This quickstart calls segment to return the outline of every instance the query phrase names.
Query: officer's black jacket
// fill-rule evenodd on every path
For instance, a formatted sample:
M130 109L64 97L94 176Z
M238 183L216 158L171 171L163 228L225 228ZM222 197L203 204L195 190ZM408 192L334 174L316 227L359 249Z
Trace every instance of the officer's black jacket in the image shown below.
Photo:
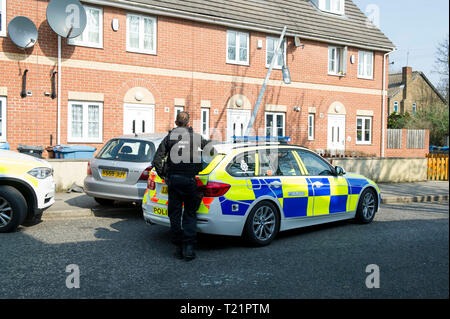
M171 175L176 174L192 177L198 174L202 169L201 152L210 141L203 138L200 134L194 133L192 127L177 127L170 131L168 135L163 139L156 152L152 164L156 171L161 177L167 177ZM163 161L167 156L168 170L166 176L163 173Z

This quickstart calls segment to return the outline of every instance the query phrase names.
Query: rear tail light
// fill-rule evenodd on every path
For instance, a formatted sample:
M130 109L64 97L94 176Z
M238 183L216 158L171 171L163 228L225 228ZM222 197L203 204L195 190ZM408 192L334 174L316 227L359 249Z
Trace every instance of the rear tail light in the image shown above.
M207 185L198 185L197 183L199 191L202 192L205 197L218 197L222 196L227 193L231 186L227 184L216 182L208 182Z
M88 162L87 169L87 175L92 175L92 171L90 166L90 162Z
M152 166L148 167L144 170L139 178L139 180L148 180L149 175L151 170L152 170Z

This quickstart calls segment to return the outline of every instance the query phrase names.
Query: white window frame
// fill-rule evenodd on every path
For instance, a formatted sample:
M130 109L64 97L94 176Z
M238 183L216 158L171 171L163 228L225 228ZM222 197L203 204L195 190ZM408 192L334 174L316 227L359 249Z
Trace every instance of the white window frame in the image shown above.
M372 138L373 122L373 118L369 116L357 116L356 119L356 144L359 145L371 145L372 143ZM359 119L363 120L362 121L362 141L358 141L357 135L358 129L358 124L357 124ZM365 133L366 129L365 124L367 119L371 120L370 121L370 128L369 132L370 134L369 139L368 141L364 140L365 138Z
M103 102L81 101L70 100L68 104L68 112L67 116L68 120L67 133L67 141L70 143L103 143ZM88 105L95 105L99 107L99 136L95 138L88 138ZM72 137L72 105L76 105L82 105L83 115L83 137Z
M126 32L126 50L129 52L140 53L145 54L156 55L157 49L157 19L151 16L132 13L127 13ZM129 22L131 16L139 18L139 48L132 48L130 45L130 38L129 33L130 29ZM153 21L154 28L153 29L153 49L144 49L144 38L143 34L144 26L144 19L149 19Z
M279 38L267 36L266 39L266 59L265 57L266 64L266 68L269 68L270 66L270 62L266 61L268 60L268 42L269 40L274 41L274 50L279 40ZM283 64L286 65L286 51L287 53L286 47L287 47L286 43L286 39L283 39L283 41L284 49L282 53L283 55ZM282 69L283 65L279 65L278 63L278 59L277 59L274 64L273 68L276 69Z
M175 122L177 117L178 111L183 112L184 110L184 106L175 106L174 109L174 120Z
M249 33L245 32L238 31L232 30L227 30L226 37L226 63L231 64L235 64L249 66L250 44L250 37ZM229 36L230 32L235 34L236 52L235 59L233 60L228 58L229 40ZM247 44L247 53L246 60L244 61L240 61L239 58L239 50L241 38L243 36L245 36Z
M91 42L87 40L80 40L79 37L82 37L87 36L88 26L87 24L86 28L80 36L76 38L68 39L68 45L82 46L86 47L103 49L103 9L101 8L83 5L86 10L90 9L91 10L97 10L99 13L99 43Z
M308 116L308 140L311 141L315 139L315 114L313 113L309 113Z
M398 109L399 103L400 102L396 101L394 103L394 113L398 113Z
M335 14L344 15L345 13L345 0L318 0L318 5L320 10L331 13ZM327 2L329 2L330 6L331 7L327 8Z
M0 0L0 11L1 15L0 28L0 37L6 37L7 35L7 26L6 22L7 18L7 5L6 1L8 0Z
M285 121L286 115L286 114L282 112L265 112L265 117L264 115L265 123L265 135L267 131L267 115L272 115L273 117L274 125L272 128L272 133L271 131L273 137L278 137L277 130L278 132L278 128L276 124L277 122L277 117L278 115L282 115L283 119L283 131L281 137L285 136L286 124L286 119Z
M412 113L413 115L416 114L417 110L417 105L418 104L414 103L412 105Z
M345 76L347 72L347 51L348 51L347 47L333 46L329 46L328 49L328 67L327 65L328 73L329 75L340 76ZM331 50L333 50L334 48L335 52L333 56L334 64L334 70L330 69L331 55ZM340 51L339 60L338 57L338 51ZM338 70L338 69L338 64L340 68L340 70Z
M1 129L2 135L0 135L0 142L6 142L7 140L7 130L6 132L7 126L7 102L6 97L0 96L1 118Z
M202 134L204 138L209 139L210 133L210 110L207 108L201 108L201 134ZM203 121L203 115L206 114L206 122ZM203 128L203 127L205 123L206 128L204 132Z
M358 78L364 79L368 79L372 80L373 79L374 69L374 55L373 51L367 51L359 50L358 55ZM370 65L371 63L370 76L368 72L369 71L369 67L368 63L369 61L368 57L370 54ZM361 59L363 59L362 63L363 67L362 71L361 68Z

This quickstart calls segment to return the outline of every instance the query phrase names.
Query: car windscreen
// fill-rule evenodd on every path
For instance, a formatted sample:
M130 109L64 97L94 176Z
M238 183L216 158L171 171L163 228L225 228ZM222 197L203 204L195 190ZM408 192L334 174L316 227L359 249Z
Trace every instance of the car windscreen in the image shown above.
M153 158L155 151L155 147L153 143L149 141L138 140L128 139L113 139L108 141L96 157L99 159L120 161L139 162L150 162Z

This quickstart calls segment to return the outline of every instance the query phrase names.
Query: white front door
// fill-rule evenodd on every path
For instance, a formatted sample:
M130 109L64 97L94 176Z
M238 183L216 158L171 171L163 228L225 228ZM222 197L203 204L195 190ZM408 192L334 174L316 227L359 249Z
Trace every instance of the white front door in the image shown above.
M154 133L154 128L155 119L154 110L154 105L128 104L124 104L124 119L123 134L135 134L150 133Z
M328 117L328 150L345 150L345 115L337 115L330 114Z
M227 141L232 142L233 140L233 136L245 136L246 132L250 119L251 115L249 110L228 110L227 115Z

